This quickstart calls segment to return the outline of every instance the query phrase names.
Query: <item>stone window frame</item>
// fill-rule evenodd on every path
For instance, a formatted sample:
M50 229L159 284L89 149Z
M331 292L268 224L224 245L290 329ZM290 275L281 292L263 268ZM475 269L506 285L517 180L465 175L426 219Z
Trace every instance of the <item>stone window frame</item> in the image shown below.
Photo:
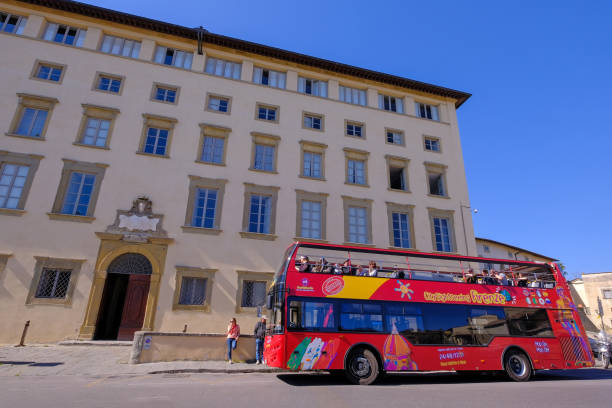
M64 165L61 174L61 176L56 195L51 212L47 213L48 217L53 220L72 221L90 223L96 219L94 216L95 208L103 179L105 174L106 169L110 165L102 163L95 163L79 161L63 158ZM96 177L95 182L88 207L87 215L83 216L68 214L62 214L61 211L69 185L71 176L75 172L80 172L90 174L94 174Z
M36 59L31 73L29 78L32 80L41 81L47 83L58 84L58 85L62 84L65 74L67 67L67 65L44 60ZM61 71L60 77L58 81L54 81L52 80L39 78L37 75L39 69L41 65L45 65L49 66L53 68L59 68Z
M389 191L405 193L411 193L409 181L409 173L408 169L409 167L410 159L404 157L391 155L388 154L384 156L386 161L387 173L387 190ZM403 170L405 189L397 189L391 188L390 171L391 167L402 167Z
M100 71L96 71L93 82L92 87L92 91L104 93L112 95L121 96L125 85L126 76L115 74ZM98 84L100 76L105 76L112 79L116 79L120 80L120 87L118 92L113 92L109 90L103 90L98 88Z
M363 122L353 120L345 119L344 122L344 136L349 137L360 140L365 140L367 135L366 130L366 124ZM362 136L358 136L350 135L348 133L347 127L349 124L352 125L356 125L361 126L362 130Z
M415 205L409 204L403 204L386 201L388 222L389 240L389 248L394 249L406 249L417 250L416 246L416 242L414 224L414 211ZM392 213L399 213L408 214L410 221L410 242L411 246L410 248L398 247L394 246L393 224Z
M373 240L372 215L372 207L373 199L360 198L342 195L344 218L344 241L343 245L374 247ZM349 242L349 207L359 207L366 208L366 215L368 222L368 236L369 244Z
M244 281L266 281L266 287L268 290L273 282L275 273L273 272L261 272L246 270L236 270L237 276L236 306L235 311L237 313L256 313L258 307L243 307L241 306L244 287Z
M223 204L223 200L225 191L225 186L228 181L227 179L215 179L193 175L189 175L189 188L188 199L185 218L185 222L183 226L181 226L183 232L194 233L198 233L212 235L218 235L222 232L221 225L221 220ZM213 228L198 227L191 225L195 203L195 194L198 188L209 189L214 189L218 191L215 212L215 222Z
M60 102L57 98L25 93L17 93L18 99L18 103L16 111L10 125L10 131L5 135L9 136L22 138L30 140L38 140L42 141L46 140L46 134L55 105ZM16 132L22 119L23 113L26 108L38 109L47 111L46 119L40 137L37 137L17 134Z
M311 192L299 189L295 189L296 195L296 231L294 240L309 240L307 241L326 243L327 241L326 228L327 216L326 218L327 208L327 201L328 193L318 192ZM302 201L309 201L321 203L321 213L320 217L321 229L321 238L317 239L313 238L306 238L301 236L301 225L302 219L301 215L302 205Z
M116 118L121 111L117 108L107 107L89 104L80 104L83 108L83 114L76 139L73 145L84 147L97 149L110 150L110 142L114 128ZM83 143L84 134L86 129L88 120L89 118L107 120L111 121L110 123L105 146L96 146Z
M179 310L188 311L197 311L207 313L211 313L211 301L212 291L214 284L215 273L219 270L217 269L205 268L177 265L176 264L175 285L172 308L173 311ZM191 278L206 279L205 297L203 305L187 305L179 304L183 278Z
M455 229L455 223L454 218L455 210L445 210L431 207L427 207L428 212L428 216L430 224L430 230L432 246L432 252L448 254L449 253L457 253L457 243ZM437 251L436 249L435 232L433 218L447 218L449 221L449 227L450 231L449 235L451 242L451 252L443 251Z
M171 147L175 124L179 121L175 118L146 113L142 114L143 120L143 127L140 138L138 151L135 153L146 156L161 158L170 158L169 152ZM159 129L168 130L168 139L166 145L166 151L164 155L158 155L158 154L143 152L146 144L148 129L150 127L154 127Z
M171 105L178 105L181 87L179 86L173 85L157 82L153 82L152 87L150 98L151 101ZM160 87L176 91L175 102L163 101L155 98L157 87Z
M301 125L303 129L319 132L324 132L325 130L325 115L306 111L302 111L302 114ZM321 127L322 128L318 129L310 127L306 127L304 123L305 117L309 116L320 119Z
M17 153L4 150L0 150L0 175L3 165L6 163L29 166L28 175L24 185L22 191L17 209L0 208L0 214L13 215L20 216L26 213L25 206L36 172L38 169L40 161L45 157L41 155Z
M399 129L385 127L384 130L384 138L385 144L387 144L393 146L397 146L406 147L406 136L404 131ZM387 138L387 134L388 132L397 133L401 134L402 143L398 144L389 142Z
M326 181L325 176L325 153L328 146L327 144L304 140L299 140L300 148L300 160L299 177L309 179L311 180ZM321 154L321 176L320 178L308 176L304 175L304 153L310 153Z
M274 123L278 124L279 123L280 113L280 106L270 104L261 102L256 102L255 107L255 112L254 119L257 120L268 123ZM275 120L268 120L259 118L259 109L261 108L274 109L276 112L275 116Z
M433 153L440 154L442 153L441 138L424 134L423 137L423 147L424 151ZM438 145L439 149L437 150L430 150L425 147L425 141L428 140L434 140L438 142Z
M427 196L432 197L450 199L450 197L446 174L448 166L440 163L428 162L424 162L426 176L426 180ZM430 189L429 178L430 174L439 174L441 175L444 188L444 195L431 194Z
M227 148L229 134L231 133L232 129L227 127L224 127L212 124L204 123L199 123L200 131L200 137L197 154L195 161L197 163L209 165L220 166L226 166ZM212 137L220 138L224 139L223 154L223 159L222 163L218 163L203 161L201 159L204 145L204 141L207 136Z
M345 174L344 183L347 185L361 187L369 188L368 163L368 159L370 152L368 151L344 147L343 150L345 154ZM358 160L364 162L364 172L365 184L351 183L348 180L349 173L348 172L349 164L349 160Z
M38 256L34 256L36 263L34 269L34 273L26 299L25 305L56 305L71 306L73 297L77 282L82 266L86 259L77 259L57 258ZM71 270L70 280L65 298L60 299L54 298L39 298L35 296L40 283L40 279L42 275L43 269L66 269Z
M242 238L273 241L277 239L276 230L276 223L278 199L278 192L281 187L273 186L266 186L245 182L244 185L244 199L243 212L242 229L239 233ZM251 195L261 195L271 197L270 233L266 234L264 233L248 232L250 210L250 199Z
M231 114L232 101L232 97L230 96L207 92L206 94L204 110L208 112L227 115ZM218 110L211 109L209 106L210 100L212 98L216 98L222 100L227 100L227 112L225 112Z
M278 174L278 146L281 140L280 136L258 132L254 131L250 133L252 137L252 148L251 155L249 171L266 173L271 174ZM256 145L274 146L274 169L272 170L257 169L254 167L255 163L256 151Z

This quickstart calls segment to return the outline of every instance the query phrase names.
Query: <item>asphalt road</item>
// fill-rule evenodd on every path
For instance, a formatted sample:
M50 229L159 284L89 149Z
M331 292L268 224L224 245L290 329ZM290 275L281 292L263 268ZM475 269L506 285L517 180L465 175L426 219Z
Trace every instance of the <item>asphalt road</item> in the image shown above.
M513 407L557 408L562 407L604 407L612 405L612 370L586 369L573 371L551 371L539 373L530 383L511 382L500 376L493 377L481 376L462 377L451 374L413 374L388 376L376 385L368 386L349 385L343 378L326 374L297 373L269 374L258 373L242 374L191 374L124 376L90 378L79 376L3 377L0 383L0 408L25 407L105 407L145 407L149 408L174 407L289 407L293 408L308 407L368 407L372 408L405 407Z

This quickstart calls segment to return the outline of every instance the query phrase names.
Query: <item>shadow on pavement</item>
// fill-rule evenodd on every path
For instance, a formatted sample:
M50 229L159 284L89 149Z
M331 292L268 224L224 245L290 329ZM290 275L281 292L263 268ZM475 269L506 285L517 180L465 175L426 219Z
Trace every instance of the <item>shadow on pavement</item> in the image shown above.
M65 364L62 362L43 362L39 363L31 361L6 361L0 360L0 365L19 365L35 367L52 367Z
M447 373L398 373L384 375L373 385L377 386L395 386L413 384L446 384L479 383L513 382L503 373L486 373L467 373L463 374ZM296 386L343 386L352 385L342 374L331 374L323 372L302 373L278 374L277 378L289 385ZM572 380L612 380L612 370L594 369L581 369L579 370L561 370L539 371L531 380L540 382L547 381Z

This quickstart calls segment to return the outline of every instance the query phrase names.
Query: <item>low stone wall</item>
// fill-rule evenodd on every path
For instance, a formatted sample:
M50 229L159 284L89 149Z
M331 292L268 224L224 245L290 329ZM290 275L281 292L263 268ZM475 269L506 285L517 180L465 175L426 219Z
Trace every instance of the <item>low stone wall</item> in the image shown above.
M226 334L178 333L140 331L135 333L130 360L131 364L188 360L196 361L211 360L226 360ZM253 362L255 358L255 338L251 335L240 335L236 348L232 353L233 361Z

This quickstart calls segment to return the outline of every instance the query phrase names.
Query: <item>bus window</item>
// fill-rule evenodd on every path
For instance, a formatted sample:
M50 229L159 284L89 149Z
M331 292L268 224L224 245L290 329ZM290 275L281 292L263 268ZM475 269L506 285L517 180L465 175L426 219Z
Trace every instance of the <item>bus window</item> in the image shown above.
M385 304L386 322L386 328L387 332L392 333L396 331L404 336L409 341L413 343L417 343L416 336L417 338L419 332L423 332L423 319L422 319L420 306L415 304Z
M469 310L469 321L474 338L473 339L474 344L486 345L496 336L508 336L509 334L504 312L502 308L470 307Z
M296 330L334 330L335 326L334 304L325 302L304 302L292 300L289 307L289 329Z
M383 327L382 306L378 304L350 303L341 303L340 330L347 331L374 332L383 332Z
M546 310L542 309L516 308L506 308L505 312L510 334L514 336L528 336L551 337L553 336L552 329Z
M425 319L425 329L424 333L420 334L417 339L419 344L442 344L465 345L475 344L470 325L467 316L466 306L458 305L432 304L424 304L422 306Z

